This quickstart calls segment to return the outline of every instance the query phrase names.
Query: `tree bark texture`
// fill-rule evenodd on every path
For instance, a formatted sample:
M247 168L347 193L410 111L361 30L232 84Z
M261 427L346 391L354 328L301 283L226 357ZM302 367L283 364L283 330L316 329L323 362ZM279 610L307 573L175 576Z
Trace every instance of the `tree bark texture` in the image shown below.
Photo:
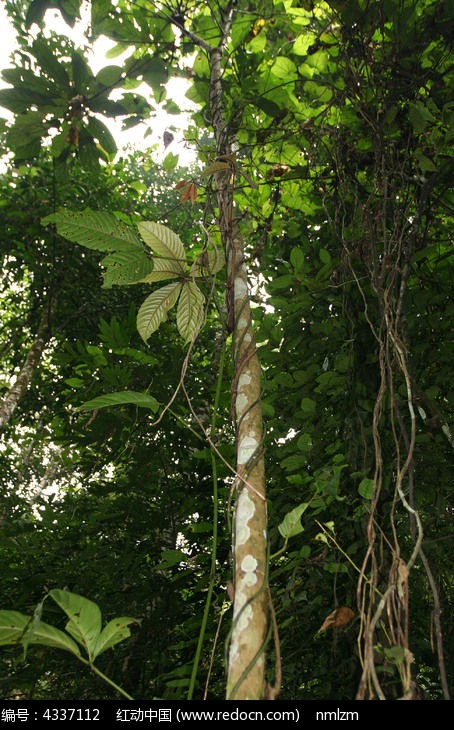
M222 64L225 45L233 18L235 2L225 16L222 38L218 46L210 50L210 116L215 136L217 158L230 161L231 169L215 174L215 180L221 234L227 262L227 286L228 320L233 335L234 377L232 391L232 410L235 415L236 437L236 502L233 522L234 596L233 619L230 644L227 689L227 699L244 700L259 700L265 697L265 648L269 627L267 564L267 515L261 398L261 370L254 336L243 241L234 207L234 188L235 168L234 157L222 100Z
M28 352L24 363L14 383L10 388L0 405L0 432L4 430L9 422L16 408L27 391L34 374L39 366L42 356L50 335L50 324L55 308L55 301L49 305L46 305L42 313L35 339Z

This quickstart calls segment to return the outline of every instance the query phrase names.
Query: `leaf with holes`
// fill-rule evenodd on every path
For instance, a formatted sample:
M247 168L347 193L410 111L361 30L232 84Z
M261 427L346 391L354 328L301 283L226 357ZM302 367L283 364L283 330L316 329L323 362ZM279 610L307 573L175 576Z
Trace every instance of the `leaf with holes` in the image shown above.
M141 243L133 229L120 221L112 214L105 212L93 211L88 208L81 212L62 210L46 217L41 220L42 225L55 224L60 235L87 248L102 251L129 251L133 249L141 248Z
M197 285L192 282L188 282L183 285L177 311L177 325L179 333L184 339L185 343L190 342L200 329L203 321L204 297Z
M140 234L147 245L161 258L167 261L171 261L176 262L178 266L177 270L180 274L184 272L186 261L186 255L183 245L179 236L170 229L162 224L148 221L139 223L138 227Z
M162 322L166 321L168 312L175 304L182 288L182 284L179 281L168 284L149 295L140 308L137 315L137 329L142 338L146 343L149 338L158 328Z
M103 288L109 288L113 285L128 285L136 283L142 280L153 271L153 261L148 257L142 248L139 248L126 251L116 251L103 258L101 263L106 269L103 275Z

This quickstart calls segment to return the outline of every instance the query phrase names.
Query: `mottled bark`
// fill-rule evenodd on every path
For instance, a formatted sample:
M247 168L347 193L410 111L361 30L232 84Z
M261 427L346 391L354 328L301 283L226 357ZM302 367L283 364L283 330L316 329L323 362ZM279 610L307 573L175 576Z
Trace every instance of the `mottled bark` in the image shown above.
M236 468L239 475L236 482L237 498L235 509L233 550L234 558L234 581L235 591L232 633L230 642L227 699L263 699L265 691L265 645L269 621L267 579L267 508L265 494L265 474L263 450L263 433L261 400L261 370L254 336L247 281L243 242L235 226L228 264L233 280L234 310L234 323L233 340L235 373L233 393L237 443L236 458Z
M244 241L239 230L234 203L235 162L222 100L222 66L223 56L233 17L235 2L225 13L221 43L210 51L210 115L216 141L217 157L229 161L231 168L215 176L221 234L227 262L227 281L228 321L233 333L233 350L235 371L232 396L236 430L236 500L233 531L234 583L235 590L227 685L227 699L252 700L263 699L265 694L265 647L269 624L267 577L267 516L261 399L261 370L254 336L245 260Z
M34 374L39 366L44 351L50 335L50 322L56 305L52 302L50 306L46 306L42 314L35 339L29 350L24 363L14 383L0 404L0 431L3 431L9 422L16 408L27 391Z

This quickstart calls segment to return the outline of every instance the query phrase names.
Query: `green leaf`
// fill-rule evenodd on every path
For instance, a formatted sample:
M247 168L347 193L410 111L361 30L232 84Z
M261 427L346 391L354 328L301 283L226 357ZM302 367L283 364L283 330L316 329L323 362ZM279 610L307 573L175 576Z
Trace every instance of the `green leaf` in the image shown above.
M117 151L117 145L109 129L98 119L92 116L89 120L87 126L88 131L92 136L110 156L114 156Z
M311 32L304 32L297 37L293 44L292 49L294 54L302 56L307 55L307 52L310 47L315 41L317 37L315 33Z
M406 657L406 652L403 646L396 645L389 648L384 648L383 652L386 658L391 661L398 665L403 663Z
M128 390L126 391L121 391L100 396L85 402L75 410L81 411L86 410L92 410L106 407L110 407L120 405L130 404L149 409L155 413L159 407L159 403L153 396L143 393Z
M322 247L319 251L319 255L320 261L324 264L330 264L331 262L331 257L330 252L323 248Z
M81 51L73 50L71 60L73 79L76 93L85 93L90 84L93 79L93 75Z
M152 333L156 331L162 322L166 321L168 312L175 304L179 296L182 285L180 282L173 282L156 291L151 294L142 304L137 315L137 328L140 335L146 343Z
M164 108L165 112L169 114L181 114L181 110L180 107L172 100L170 99L166 101Z
M297 71L295 64L292 60L285 56L278 56L275 60L273 64L271 69L271 73L278 78L288 81L296 77Z
M140 623L137 619L126 617L117 617L119 618L112 619L104 628L99 636L94 649L94 658L98 656L102 653L125 639L130 637L131 633L128 627L134 623Z
M6 645L18 643L21 639L24 633L31 621L31 617L25 615L19 612L11 610L0 610L0 645Z
M15 88L7 88L5 89L0 89L0 105L6 108L15 114L26 113L30 105L34 103L35 99L35 95L27 89Z
M174 549L170 549L162 552L162 559L157 568L161 569L171 567L184 561L186 561L188 556L180 550Z
M178 162L179 156L170 152L169 152L164 159L162 164L165 171L168 172L172 172L175 168L176 167Z
M303 248L296 247L291 249L290 256L290 261L295 271L301 273L305 271L306 265L306 261L305 254Z
M9 129L6 135L6 139L9 146L15 151L16 155L19 159L28 159L38 155L41 149L42 143L42 139L47 133L47 126L42 120L42 113L34 110L27 113L17 116L15 122Z
M188 282L183 285L177 311L177 324L178 330L185 343L190 342L198 332L203 322L204 298L202 293L195 283Z
M425 155L424 155L419 149L415 151L414 155L420 168L424 172L436 172L437 168L433 161Z
M127 43L117 43L116 45L106 51L105 57L110 60L116 58L121 55L128 50L129 46Z
M48 0L31 0L28 7L25 20L26 28L30 28L30 26L34 23L40 24L43 18L44 13L48 8Z
M221 249L217 247L204 250L197 256L192 265L189 273L194 277L213 276L219 272L223 268L225 261L224 255Z
M102 621L101 611L97 604L80 595L57 589L49 591L49 594L70 619L65 627L67 632L80 644L86 649L90 662L93 662L95 656L94 651L101 631Z
M338 574L341 573L348 573L348 567L345 563L329 562L323 565L323 569L330 573Z
M163 60L157 57L152 57L147 63L146 69L143 73L143 80L155 91L162 91L163 87L166 83L168 79L168 72L167 67Z
M46 40L42 38L38 38L33 42L32 51L43 71L56 81L61 88L69 90L70 80L64 65L54 54L50 48Z
M280 463L281 468L288 472L297 471L306 466L307 462L307 458L305 457L293 454L283 459Z
M123 82L122 74L124 70L119 66L114 65L106 66L99 71L95 78L96 81L104 86L113 88Z
M130 285L141 281L153 271L153 261L148 257L143 249L133 249L126 251L117 251L108 255L102 259L101 263L106 269L103 275L103 288L109 288L113 285Z
M303 398L302 398L300 406L303 413L310 415L314 414L316 410L316 402L309 398L305 397Z
M306 502L299 505L286 515L283 521L278 525L278 529L283 538L289 538L297 535L304 531L300 521L303 514L309 505L310 503Z
M64 632L42 621L38 621L27 634L26 639L26 644L37 644L57 648L68 651L78 657L81 655L79 648L73 639Z
M363 478L358 487L358 492L363 498L368 500L372 499L374 486L374 481L369 478Z
M178 271L183 274L186 262L186 254L182 243L180 237L169 228L160 223L150 222L140 222L138 225L139 232L146 244L159 256L163 259L169 261L173 261L178 263Z
M313 447L313 443L312 438L310 434L304 433L299 437L297 441L297 445L298 449L299 449L305 453L311 451Z
M87 248L102 251L128 250L142 246L134 230L120 221L111 213L95 211L88 208L80 212L63 209L42 219L41 224L46 225L50 223L55 224L60 235Z
M428 125L436 121L434 116L426 106L420 102L418 102L409 104L409 118L415 132L417 134L423 133Z
M138 281L145 283L151 283L176 278L181 276L181 268L179 262L174 259L154 258L153 261L153 270Z
M267 99L261 96L254 100L254 105L263 111L268 115L272 117L279 117L282 111L280 106L271 100Z

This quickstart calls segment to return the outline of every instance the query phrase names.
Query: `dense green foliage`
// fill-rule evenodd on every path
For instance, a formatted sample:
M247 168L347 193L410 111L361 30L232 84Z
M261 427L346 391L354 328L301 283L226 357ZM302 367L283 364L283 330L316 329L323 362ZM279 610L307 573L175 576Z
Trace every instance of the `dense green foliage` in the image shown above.
M223 78L228 128L238 148L235 160L214 160L208 105L208 63L197 41L216 43L216 17L228 3L163 3L154 13L149 2L92 2L91 37L107 34L128 57L93 76L83 50L52 36L29 44L27 34L48 7L58 7L71 25L79 14L79 2L7 2L23 43L15 69L3 75L12 88L0 90L0 101L17 115L5 134L5 148L14 151L16 167L1 174L1 387L5 397L44 322L45 344L30 384L4 428L0 445L1 607L31 615L48 590L66 588L99 604L106 621L118 615L140 619L130 638L101 656L98 666L135 698L186 697L210 577L213 509L213 463L205 435L210 428L222 347L226 337L224 280L201 280L207 320L188 356L172 312L145 344L136 327L137 312L159 278L128 287L117 260L102 278L100 251L82 248L40 223L63 207L78 214L85 209L111 214L133 232L141 221L161 222L179 234L191 263L218 234L212 175L218 162L237 178L236 205L245 238L263 383L263 405L270 526L270 583L281 642L283 699L347 699L378 692L368 668L370 641L375 671L386 698L401 696L407 671L431 699L443 699L454 682L453 574L452 570L454 441L453 350L453 129L452 10L447 3L408 0L325 2L264 1L237 5ZM220 484L218 545L214 589L195 697L217 698L224 696L224 645L229 633L230 523L234 433L229 421L233 366L226 364L214 435ZM163 85L172 74L188 76L188 97L201 106L192 118L186 137L199 151L200 168L190 171L153 164L153 151L114 162L115 145L100 116L124 115L128 125L146 118L160 102L174 109ZM1 647L0 694L6 697L111 699L113 690L63 652L30 647L23 663L17 647ZM132 402L78 411L88 400L121 391L145 393L160 405L157 414ZM319 631L329 613L344 605L356 613L349 625ZM61 614L47 601L43 618L63 629ZM151 102L134 92L141 79L150 84ZM386 613L378 614L378 596L388 600ZM123 88L123 100L113 102L110 93Z

